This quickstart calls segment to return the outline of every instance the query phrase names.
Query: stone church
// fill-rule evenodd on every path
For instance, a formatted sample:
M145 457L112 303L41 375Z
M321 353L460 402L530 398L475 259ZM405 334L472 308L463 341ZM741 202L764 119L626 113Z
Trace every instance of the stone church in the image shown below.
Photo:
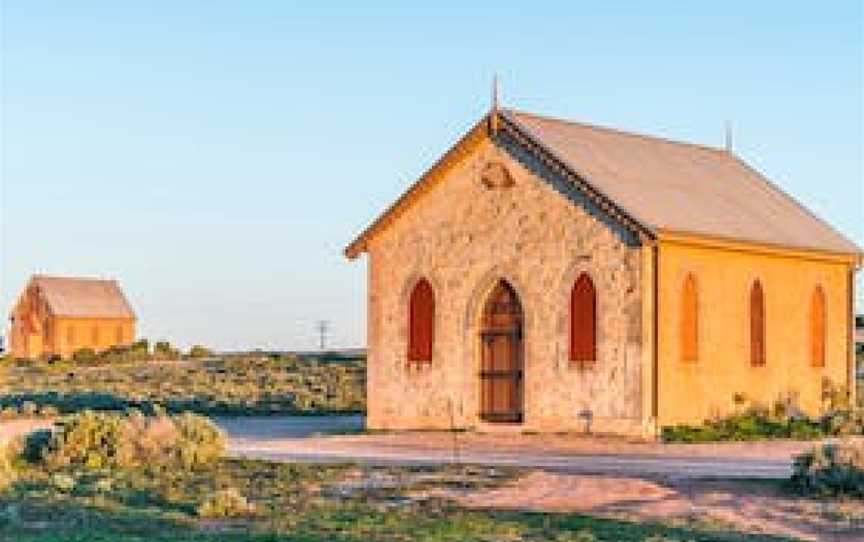
M823 380L854 389L852 333L853 274L862 264L861 250L730 151L678 142L494 107L344 251L349 259L368 254L368 427L374 429L450 429L596 432L651 437L666 425L700 422L732 411L742 396L757 404L789 399L811 415L820 412Z

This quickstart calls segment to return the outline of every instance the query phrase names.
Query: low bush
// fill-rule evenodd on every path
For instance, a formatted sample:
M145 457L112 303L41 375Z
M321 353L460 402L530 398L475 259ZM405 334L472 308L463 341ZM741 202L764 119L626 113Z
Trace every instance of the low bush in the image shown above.
M179 467L190 469L211 463L223 455L225 446L223 434L207 419L190 413L174 416L162 414L147 417L136 410L126 415L86 411L63 420L55 431L46 438L44 433L36 433L28 439L25 455L42 462L48 467L54 469L70 467L90 469L152 467Z
M589 530L581 530L576 532L561 533L554 538L554 542L598 542L598 540Z
M51 483L54 488L60 492L65 493L70 493L76 488L76 481L74 477L68 474L62 473L54 473L51 477Z
M24 401L19 405L7 406L0 409L0 420L9 420L21 418L37 418L35 417L50 418L55 417L59 414L59 410L52 405L38 405L32 401Z
M234 487L216 491L201 503L196 510L198 516L204 518L220 518L247 517L255 515L257 509Z
M15 481L17 477L15 469L13 465L13 461L20 453L20 445L16 442L8 442L0 446L0 490L5 489Z
M859 439L855 440L850 439L837 443L824 444L796 457L793 466L792 482L802 493L819 496L847 496L864 498L864 440Z
M153 359L158 360L176 360L181 358L179 350L175 348L167 341L159 341L154 344L153 355Z
M860 406L858 407L839 410L831 412L823 417L822 422L825 432L831 435L842 436L864 435L864 407Z
M93 349L89 348L82 348L77 350L73 354L73 361L80 364L91 364L97 361L97 354Z
M190 349L188 357L195 359L210 357L213 355L213 352L209 349L201 345L193 345Z
M147 340L137 342L132 345L120 345L114 346L98 354L98 359L93 363L98 365L107 364L129 363L141 361L147 361L151 359Z
M188 412L172 418L178 433L178 445L175 449L176 454L175 461L188 469L201 465L211 464L223 455L225 447L224 437L219 429L209 419Z
M809 440L821 437L825 434L821 422L804 418L777 418L766 410L755 408L732 416L710 420L699 426L685 425L667 426L662 429L662 439L666 442L682 442L686 443L724 441L748 441L768 439L790 438L798 440Z
M793 394L779 398L770 408L757 404L747 406L748 400L743 394L735 394L733 400L740 411L731 415L707 420L701 425L689 425L685 424L663 427L661 435L664 442L682 442L687 443L725 441L748 441L770 439L814 440L827 437L857 435L864 435L864 407L851 407L845 387L833 385L828 379L823 381L822 401L825 414L818 418L807 417L797 406L797 399Z

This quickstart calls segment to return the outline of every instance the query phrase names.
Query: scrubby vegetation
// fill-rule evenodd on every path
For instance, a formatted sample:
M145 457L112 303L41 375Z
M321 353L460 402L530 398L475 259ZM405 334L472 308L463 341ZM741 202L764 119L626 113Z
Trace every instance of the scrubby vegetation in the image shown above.
M572 514L552 514L464 510L446 499L430 496L433 489L466 490L501 486L520 474L516 470L478 467L414 468L302 465L224 459L216 453L192 454L197 460L187 461L181 448L220 450L219 438L206 420L189 415L148 417L136 412L123 415L90 412L72 416L61 424L54 435L38 433L11 448L7 487L0 490L0 539L36 542L83 541L130 541L341 542L487 542L500 539L512 542L571 541L642 542L646 540L683 541L689 540L712 541L774 540L778 538L688 527L619 521Z
M795 486L805 494L820 496L846 496L864 498L864 439L853 440L849 439L836 443L823 444L795 458L792 481Z
M794 397L786 397L778 400L770 407L750 403L740 394L735 396L735 402L739 407L739 411L729 416L706 420L703 425L680 425L663 427L662 438L665 442L679 442L748 441L770 439L784 439L811 440L829 437L855 435L864 435L864 407L860 403L854 406L849 404L848 395L844 389L826 380L823 384L823 415L817 418L805 416L796 406Z
M211 415L252 415L357 412L365 410L365 367L362 362L332 363L302 360L292 357L249 356L224 359L205 358L198 360L162 362L148 361L81 366L74 362L36 363L10 363L0 367L0 417L50 415L84 410L117 411L135 408L152 413L157 406L172 412L190 411Z
M86 411L59 421L57 430L33 433L27 440L27 455L53 469L68 467L104 468L169 467L191 469L212 463L223 455L225 447L224 438L220 431L209 419L190 413L171 416L161 413L154 416L146 416L137 410L124 415Z
M209 349L201 345L193 345L190 349L188 355L189 358L197 359L201 358L212 357L214 353Z
M115 346L98 353L89 348L83 348L74 352L72 360L76 365L99 365L151 361L157 359L168 359L168 356L161 355L159 351L151 351L148 339L141 339L130 345L126 346ZM59 358L51 359L51 363L63 363ZM35 363L31 360L21 360L22 363ZM177 352L168 345L168 349L173 353ZM169 343L156 343L166 345Z

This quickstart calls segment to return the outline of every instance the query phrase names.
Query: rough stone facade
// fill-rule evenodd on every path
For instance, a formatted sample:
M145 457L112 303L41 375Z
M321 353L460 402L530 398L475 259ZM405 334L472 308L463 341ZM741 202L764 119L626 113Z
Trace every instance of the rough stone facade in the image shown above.
M520 153L517 146L486 139L444 173L444 177L369 242L368 369L368 427L375 429L443 429L452 427L489 430L501 427L480 420L480 357L479 318L488 294L500 278L509 282L518 294L524 311L524 422L518 427L528 431L585 431L644 434L648 415L644 404L642 274L644 253L636 237L586 202L562 179ZM582 271L590 274L597 291L597 363L582 368L569 362L570 291ZM413 285L424 276L434 287L436 306L433 359L427 365L407 362L408 300Z

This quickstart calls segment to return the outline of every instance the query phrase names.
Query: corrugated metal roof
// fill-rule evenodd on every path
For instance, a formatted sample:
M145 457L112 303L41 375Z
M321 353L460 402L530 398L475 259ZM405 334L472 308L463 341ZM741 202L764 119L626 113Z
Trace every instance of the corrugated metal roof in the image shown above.
M859 254L861 249L733 154L720 149L618 131L612 129L549 118L513 110L504 110L501 114L585 180L640 222L660 232L665 231L840 253Z
M58 277L39 275L34 275L31 282L40 290L52 313L58 316L79 317L122 318L135 318L135 314L116 280L110 280L70 277Z

